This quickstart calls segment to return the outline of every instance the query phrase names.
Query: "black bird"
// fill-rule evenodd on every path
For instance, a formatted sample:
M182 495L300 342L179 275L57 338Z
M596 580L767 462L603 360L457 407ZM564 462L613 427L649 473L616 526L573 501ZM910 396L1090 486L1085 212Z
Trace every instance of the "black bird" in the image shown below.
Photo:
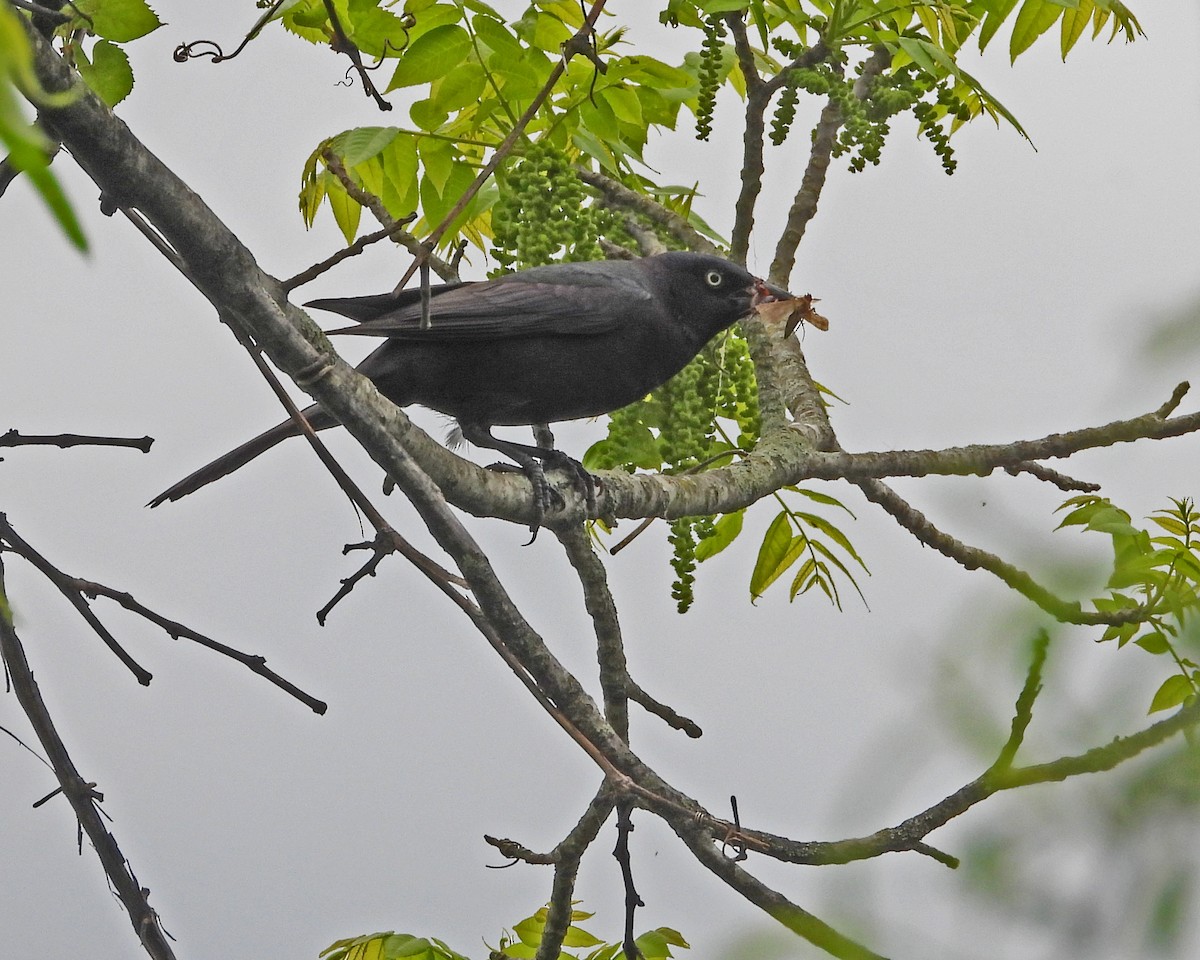
M491 427L555 422L606 414L644 397L684 367L712 337L752 311L755 304L792 295L757 279L738 265L718 257L686 252L670 252L642 259L555 264L522 271L490 281L445 284L430 287L429 326L422 330L420 289L371 296L317 300L306 305L335 312L357 321L357 325L330 332L387 338L356 368L398 407L416 403L456 418L464 438L478 447L495 449L520 464L535 486L539 508L546 508L549 494L539 461L573 471L593 499L592 479L577 462L558 451L494 438ZM179 499L235 470L284 439L301 433L290 418L205 466L154 498L149 506ZM316 431L338 425L332 416L313 403L303 413Z

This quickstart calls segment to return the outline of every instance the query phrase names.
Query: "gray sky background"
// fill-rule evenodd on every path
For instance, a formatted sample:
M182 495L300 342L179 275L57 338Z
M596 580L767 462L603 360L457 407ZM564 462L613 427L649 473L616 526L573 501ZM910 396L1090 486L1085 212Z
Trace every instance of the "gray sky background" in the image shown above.
M303 444L286 444L221 484L151 513L142 504L179 477L280 418L276 403L210 308L125 221L99 216L93 187L64 156L54 165L83 217L94 251L83 258L68 247L23 183L0 201L3 344L0 354L1 429L155 436L152 454L92 448L8 450L0 467L0 505L19 532L68 573L105 582L225 643L266 656L272 667L331 706L321 719L242 668L97 603L98 612L156 679L142 689L51 588L12 557L6 563L10 599L38 679L79 768L104 791L115 834L185 957L311 958L336 938L387 928L439 937L474 957L549 895L549 871L524 865L500 872L484 832L547 850L570 828L599 781L592 765L545 717L461 616L414 572L392 559L318 627L313 616L360 561L338 551L363 536L354 514ZM804 349L816 377L850 403L833 411L841 442L852 451L1022 439L1153 411L1198 365L1200 220L1194 160L1200 153L1200 13L1186 0L1134 4L1150 37L1131 46L1081 43L1065 66L1048 39L1010 68L1002 44L968 68L1020 118L1037 147L981 121L954 137L960 171L947 179L932 151L898 123L879 168L854 176L836 162L791 285L821 298L831 331L808 333ZM974 779L989 760L967 741L1002 742L1034 617L984 574L968 574L919 545L846 485L823 485L859 515L845 527L874 573L839 614L814 595L788 605L783 583L752 607L745 584L770 507L752 513L741 543L699 569L696 607L682 619L674 612L663 529L607 562L638 681L705 727L695 742L635 714L633 747L661 773L719 813L736 793L744 823L801 838L836 840L896 823ZM403 109L381 116L357 88L338 86L345 62L273 29L229 64L173 63L176 43L210 37L230 49L254 14L246 3L159 4L167 26L131 49L139 84L119 114L246 242L269 272L289 276L342 245L329 217L305 233L295 208L301 164L320 138L352 126L408 122ZM967 891L969 877L913 855L818 870L751 862L765 881L889 955L912 958L1065 956L1063 924L1094 911L1119 919L1142 864L1111 861L1085 827L1114 800L1100 779L1000 797L930 839L960 854L986 829L1052 836L1033 857L1055 884L1045 923L1010 923ZM74 822L64 801L29 807L55 785L49 772L7 738L0 739L0 928L6 956L136 957L140 951L90 849L76 856ZM894 486L954 535L1003 554L1064 589L1108 558L1105 539L1051 531L1062 494L1032 479L903 480ZM1059 705L1035 716L1027 759L1048 759L1135 730L1168 665L1139 651L1094 646L1090 633L1060 631L1044 695ZM643 928L679 927L703 957L746 955L734 938L761 935L763 956L814 956L695 865L672 835L643 815L633 839ZM556 653L592 682L591 634L556 541L502 523L469 520L507 585ZM1138 517L1197 490L1196 438L1090 452L1067 465ZM672 183L703 182L705 218L725 232L736 183L738 103L721 101L714 144L666 137L649 154ZM584 866L578 891L598 936L619 938L621 890L608 831ZM770 156L770 191L749 265L763 272L805 156L802 133ZM405 264L380 246L306 288L303 299L388 290ZM329 441L368 490L378 489L377 469L345 436ZM1140 947L1115 935L1079 948L1079 957L1136 956ZM563 448L580 455L604 427L582 423L557 429ZM680 37L646 22L629 39L665 56ZM395 496L385 506L398 529L427 545L413 510ZM33 742L13 697L3 697L0 724Z

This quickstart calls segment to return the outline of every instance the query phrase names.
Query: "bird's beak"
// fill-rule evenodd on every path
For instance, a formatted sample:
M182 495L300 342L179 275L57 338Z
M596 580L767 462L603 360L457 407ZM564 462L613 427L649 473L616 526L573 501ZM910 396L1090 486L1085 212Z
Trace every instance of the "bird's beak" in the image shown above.
M753 300L754 305L779 301L796 299L794 295L782 288L756 278L754 287Z

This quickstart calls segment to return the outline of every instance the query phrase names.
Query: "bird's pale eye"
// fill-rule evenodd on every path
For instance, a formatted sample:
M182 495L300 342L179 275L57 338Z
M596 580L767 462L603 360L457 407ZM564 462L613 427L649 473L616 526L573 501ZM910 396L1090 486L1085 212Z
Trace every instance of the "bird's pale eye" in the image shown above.
M717 288L721 286L724 278L720 272L716 270L711 270L706 273L705 278L706 284L712 288Z

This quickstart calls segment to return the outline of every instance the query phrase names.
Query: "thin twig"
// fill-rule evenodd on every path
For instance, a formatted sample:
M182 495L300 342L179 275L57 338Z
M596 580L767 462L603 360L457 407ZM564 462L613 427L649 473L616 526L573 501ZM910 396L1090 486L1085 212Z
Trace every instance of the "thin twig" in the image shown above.
M627 801L617 804L617 840L613 855L620 867L624 891L624 915L623 950L625 957L629 960L640 960L642 955L636 944L634 929L636 909L644 905L634 885L631 856L629 846L629 838L634 829L632 818L632 804Z
M366 247L378 241L392 236L401 230L415 218L415 213L403 219L394 221L391 227L385 227L375 232L362 236L347 247L290 278L282 282L283 289L289 294L298 287L310 282L346 259L361 254Z
M361 53L358 48L347 36L340 22L333 0L323 0L326 12L335 35L330 45L335 52L344 53L349 57L363 85L364 93L373 99L380 111L389 111L393 109L393 105L382 97L375 86L362 62Z
M653 198L632 190L616 180L600 172L589 170L583 167L575 167L574 172L580 180L599 191L605 204L641 215L664 229L688 249L698 252L720 255L720 248L689 224L685 217L669 209Z
M75 608L93 630L144 687L149 684L154 676L137 663L94 614L85 598L76 586L76 580L62 572L15 532L4 513L0 513L0 547L24 558L41 572Z
M91 598L102 596L112 600L124 608L158 626L174 639L188 639L242 664L307 706L319 715L324 714L328 708L326 703L308 694L266 666L266 657L246 653L214 640L182 624L167 618L146 607L129 594L93 581L73 579L74 587L85 596Z
M87 783L75 767L44 703L21 642L14 628L5 605L0 604L0 652L17 698L45 751L64 795L71 805L81 829L88 837L114 890L128 914L132 925L146 953L155 960L173 960L174 954L157 913L148 903L148 890L140 883L113 836L105 826L99 813L97 796L93 786ZM0 555L0 597L5 596L3 561Z
M1024 462L1005 467L1005 471L1013 476L1024 473L1051 484L1066 492L1078 491L1087 492L1095 492L1101 490L1101 485L1097 483L1078 480L1036 462Z
M108 446L132 448L148 453L155 439L148 436L138 438L69 434L43 435L21 434L15 429L11 429L0 435L0 447L13 447L25 445L50 445L65 448L82 445L93 446Z
M369 210L381 224L389 236L415 256L420 257L424 256L429 266L443 281L453 282L459 279L456 267L426 249L423 243L415 235L402 228L416 218L414 214L398 220L390 214L382 200L358 184L348 172L341 159L330 147L326 146L320 153L327 168L338 180L351 198Z

